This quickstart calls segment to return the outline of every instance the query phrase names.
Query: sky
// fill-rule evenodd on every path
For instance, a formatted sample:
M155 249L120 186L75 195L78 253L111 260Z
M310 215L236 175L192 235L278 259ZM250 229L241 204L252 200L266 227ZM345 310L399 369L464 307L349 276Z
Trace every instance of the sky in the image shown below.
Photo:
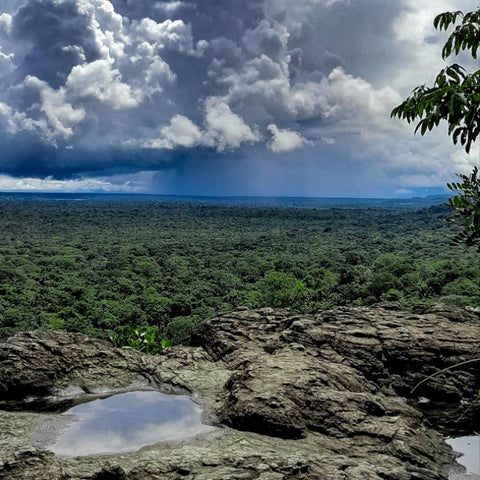
M440 53L447 34L436 32L431 23L436 14L449 10L474 10L478 3L472 0L0 0L0 191L51 191L147 193L183 195L385 197L423 196L445 192L445 183L454 180L456 173L467 173L480 159L478 144L468 156L461 147L453 146L444 125L422 137L413 135L414 127L390 117L390 113L418 84L431 84L444 63ZM473 69L479 68L464 57L456 60Z

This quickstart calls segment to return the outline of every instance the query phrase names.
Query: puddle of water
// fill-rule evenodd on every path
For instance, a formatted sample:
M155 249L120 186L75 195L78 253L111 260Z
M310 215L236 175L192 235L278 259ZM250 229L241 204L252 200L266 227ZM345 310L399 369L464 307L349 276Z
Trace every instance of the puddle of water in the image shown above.
M187 396L169 395L154 391L135 391L116 395L77 405L43 425L35 436L43 439L42 448L49 450L60 456L83 456L110 453L118 453L135 451L145 446L160 442L187 439L199 434L213 431L214 427L202 424L201 419L202 409Z
M467 474L476 475L470 478L480 478L480 469L480 436L467 436L456 438L452 438L445 441L452 447L454 451L462 454L455 461L466 468ZM464 478L469 478L468 475Z

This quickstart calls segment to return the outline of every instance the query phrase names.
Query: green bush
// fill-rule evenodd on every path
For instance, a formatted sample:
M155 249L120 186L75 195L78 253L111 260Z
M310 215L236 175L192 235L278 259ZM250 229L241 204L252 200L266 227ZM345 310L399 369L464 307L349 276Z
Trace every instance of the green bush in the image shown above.
M199 321L198 317L186 316L188 317L178 317L171 320L167 326L165 332L165 336L170 339L173 344L178 344L188 336Z
M260 302L264 305L272 307L287 307L297 304L305 288L304 284L291 275L282 272L270 271L263 279L259 281L258 286L260 293Z
M152 355L160 353L162 350L170 345L169 341L161 337L158 327L154 326L149 326L136 328L129 326L121 326L113 330L107 332L112 343L117 347L134 349Z
M396 301L400 300L402 296L400 291L396 289L389 289L383 298L387 301Z

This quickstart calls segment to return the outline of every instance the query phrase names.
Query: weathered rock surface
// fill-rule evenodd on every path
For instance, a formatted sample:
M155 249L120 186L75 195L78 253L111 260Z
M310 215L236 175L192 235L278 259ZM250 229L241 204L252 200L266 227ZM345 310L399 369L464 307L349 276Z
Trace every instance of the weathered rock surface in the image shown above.
M170 348L162 356L150 357L131 351L112 348L104 342L73 334L39 332L18 334L0 345L0 401L5 409L0 414L0 478L10 480L101 479L196 479L200 480L255 479L263 480L306 479L432 480L445 478L445 466L452 458L450 449L429 421L429 411L420 411L418 404L407 399L422 396L459 405L462 398L473 398L480 383L480 364L470 363L429 379L410 396L411 387L441 369L474 358L480 348L480 321L477 314L460 309L437 307L429 313L408 314L388 305L374 308L344 309L312 315L294 315L285 310L239 310L204 322L191 337L191 345ZM216 433L186 441L157 444L129 454L73 458L59 458L32 445L32 430L49 414L31 410L35 403L21 400L28 395L52 396L55 402L81 393L108 391L132 385L149 385L165 390L191 393L204 405L206 422L222 426ZM474 407L468 422L478 422ZM12 402L24 410L11 412Z

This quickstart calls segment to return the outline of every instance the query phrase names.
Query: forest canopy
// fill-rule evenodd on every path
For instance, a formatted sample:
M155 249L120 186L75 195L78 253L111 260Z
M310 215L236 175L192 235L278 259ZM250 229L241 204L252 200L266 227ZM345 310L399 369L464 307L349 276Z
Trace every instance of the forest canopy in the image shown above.
M381 301L396 301L406 308L439 300L464 305L477 305L480 298L478 262L460 248L449 245L456 229L444 221L448 208L441 205L428 207L407 203L366 204L309 206L301 208L264 205L223 205L156 201L88 200L88 195L83 201L51 200L24 201L0 196L0 336L6 336L17 330L42 329L77 331L101 337L121 334L127 328L153 327L160 337L179 342L200 320L239 306L258 307L286 307L298 312L311 312L343 305L354 306L368 305Z

